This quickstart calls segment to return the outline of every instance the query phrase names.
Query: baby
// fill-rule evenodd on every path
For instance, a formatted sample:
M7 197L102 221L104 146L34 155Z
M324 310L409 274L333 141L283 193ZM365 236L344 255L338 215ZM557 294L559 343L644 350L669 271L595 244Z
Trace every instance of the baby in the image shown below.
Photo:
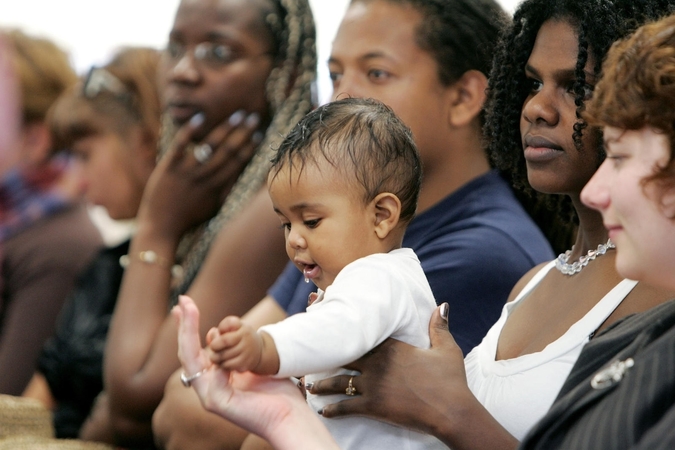
M320 289L305 312L292 316L282 322L255 330L236 317L227 317L207 335L211 361L225 369L286 377L305 375L306 384L338 374L355 374L339 368L357 359L389 337L423 348L429 348L428 324L436 303L417 256L411 249L401 247L405 229L415 213L421 178L421 164L410 131L387 106L374 100L349 98L324 105L303 118L280 145L268 177L269 193L285 233L287 254L301 272ZM324 420L341 449L446 448L435 438L374 420L359 417ZM325 404L341 400L335 396L316 396L308 394L308 404L319 413ZM351 379L345 395L356 395Z

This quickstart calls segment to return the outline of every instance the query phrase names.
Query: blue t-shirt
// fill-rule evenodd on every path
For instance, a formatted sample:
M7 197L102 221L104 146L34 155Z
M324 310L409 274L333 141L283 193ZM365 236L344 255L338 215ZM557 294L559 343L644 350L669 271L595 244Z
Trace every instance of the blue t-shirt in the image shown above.
M512 288L521 277L535 265L552 259L554 255L545 237L520 205L506 181L497 172L493 171L471 181L432 207L414 217L407 229L402 246L412 248L418 256L438 304L449 303L449 329L465 355L480 342L490 328L497 320ZM289 315L306 310L308 294L316 289L313 283L305 283L303 274L290 262L280 277L268 292Z

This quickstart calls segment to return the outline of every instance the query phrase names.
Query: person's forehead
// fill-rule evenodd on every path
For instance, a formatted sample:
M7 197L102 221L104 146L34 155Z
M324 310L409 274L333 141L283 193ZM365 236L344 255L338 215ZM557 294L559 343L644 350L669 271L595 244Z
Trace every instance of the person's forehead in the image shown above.
M249 31L256 30L263 26L261 0L183 0L180 5L174 21L173 32L178 31L208 32L210 27L227 26Z
M370 36L371 41L384 42L393 42L400 44L401 39L416 44L417 31L423 19L421 14L410 5L392 3L380 1L366 3L356 3L351 5L344 16L336 35L336 41L346 34L351 35L356 32Z

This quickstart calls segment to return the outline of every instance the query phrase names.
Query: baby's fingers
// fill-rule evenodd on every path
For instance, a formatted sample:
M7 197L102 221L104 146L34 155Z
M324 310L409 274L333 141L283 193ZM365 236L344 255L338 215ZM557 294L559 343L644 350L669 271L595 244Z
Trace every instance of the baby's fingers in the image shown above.
M220 321L218 326L218 330L221 334L225 333L232 332L239 330L242 326L242 322L240 318L236 316L229 316Z
M235 332L226 332L228 333L220 334L213 338L207 347L212 351L217 352L221 352L234 347L241 343L242 339L242 334Z

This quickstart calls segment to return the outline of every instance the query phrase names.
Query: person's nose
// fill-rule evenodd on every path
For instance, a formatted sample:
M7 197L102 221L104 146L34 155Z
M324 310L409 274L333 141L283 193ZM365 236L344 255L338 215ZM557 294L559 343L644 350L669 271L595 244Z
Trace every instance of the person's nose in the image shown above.
M73 158L70 165L69 164L68 175L69 179L73 182L73 184L76 188L77 192L81 194L86 194L89 189L90 185L90 179L88 171L86 165L76 158Z
M196 62L193 51L186 51L178 60L174 61L172 66L169 71L169 77L170 81L186 84L197 84L201 78L201 74Z
M589 207L601 211L607 209L610 204L609 184L610 180L611 162L606 159L601 165L596 172L583 189L581 193L581 199L584 204Z
M298 230L297 232L297 227L292 227L288 232L287 240L290 247L295 250L306 249L307 245L306 241L302 235Z
M347 98L361 98L366 97L362 82L354 71L345 71L338 80L333 82L333 92L331 101Z
M528 98L523 105L522 112L522 118L530 124L541 124L551 126L557 125L559 118L559 111L556 103L555 94L544 87L543 89L535 93Z

